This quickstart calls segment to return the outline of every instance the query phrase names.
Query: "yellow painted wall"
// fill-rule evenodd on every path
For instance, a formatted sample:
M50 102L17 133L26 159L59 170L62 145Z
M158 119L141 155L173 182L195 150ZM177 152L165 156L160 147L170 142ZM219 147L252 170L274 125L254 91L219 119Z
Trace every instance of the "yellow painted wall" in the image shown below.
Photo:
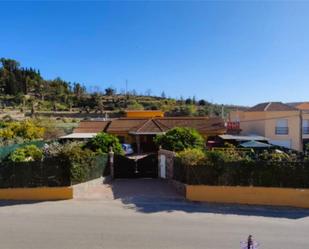
M16 188L4 189L0 189L0 200L53 200L61 200L72 199L73 197L73 189L70 187L40 187L38 188Z
M291 142L292 148L299 151L302 151L302 141L300 131L301 133L300 124L300 119L299 112L297 111L283 111L279 112L266 112L265 131L265 136L270 139L275 140L290 140ZM279 119L287 119L288 121L289 133L286 135L276 135L275 133L276 121Z
M240 121L240 127L242 131L240 132L244 135L252 135L252 134L256 135L265 136L265 112L245 112L242 111L238 112L231 112L231 121Z
M253 112L235 111L230 113L230 117L231 121L240 121L241 135L257 135L264 136L271 140L290 140L293 149L300 151L302 150L302 141L300 131L300 124L299 111L285 111ZM276 135L275 132L276 123L278 119L288 119L289 135Z
M303 116L302 114L303 120L309 120L309 111L303 111ZM309 139L309 134L303 134L303 139Z
M138 110L134 111L127 111L126 113L126 117L131 118L149 118L160 117L164 117L164 112L157 110L147 110L143 111Z
M221 186L191 185L186 185L186 198L192 201L203 201L221 203L249 204L260 205L288 206L294 207L309 208L309 189L276 188L258 187L239 187Z

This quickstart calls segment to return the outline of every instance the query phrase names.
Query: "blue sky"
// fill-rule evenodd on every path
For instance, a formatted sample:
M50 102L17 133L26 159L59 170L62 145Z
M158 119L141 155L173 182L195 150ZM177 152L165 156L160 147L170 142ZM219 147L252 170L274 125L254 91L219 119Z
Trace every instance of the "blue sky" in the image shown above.
M50 79L59 76L65 80L84 83L90 90L97 88L103 89L111 85L119 90L125 89L125 79L129 80L128 87L142 93L149 89L155 94L160 95L163 90L169 97L190 97L203 98L216 103L251 105L265 101L309 101L308 87L309 83L309 2L259 2L247 1L235 2L231 1L209 2L195 1L145 2L141 1L127 2L56 1L14 2L0 2L1 15L0 44L0 57L12 58L21 62L23 66L31 66L39 69L44 77Z

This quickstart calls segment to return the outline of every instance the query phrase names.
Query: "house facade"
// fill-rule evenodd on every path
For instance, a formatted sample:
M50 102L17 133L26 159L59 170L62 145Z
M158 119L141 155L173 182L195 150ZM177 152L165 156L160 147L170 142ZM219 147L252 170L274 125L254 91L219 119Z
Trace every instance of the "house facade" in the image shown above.
M214 136L224 134L226 130L224 122L221 118L195 117L160 117L160 112L150 116L149 112L146 113L146 117L142 117L142 113L138 111L138 117L132 117L132 112L130 117L119 118L106 121L81 121L78 126L74 131L75 136L88 133L94 134L103 131L107 133L112 134L118 137L121 143L132 144L135 149L138 153L153 151L157 149L152 139L158 134L162 134L175 127L187 127L196 129L206 140L210 136Z
M245 135L259 135L268 138L270 143L276 145L281 146L299 151L303 151L304 144L309 137L309 112L296 106L289 105L278 102L269 102L256 105L244 111L234 111L230 113L230 122L239 122L240 130L240 134Z

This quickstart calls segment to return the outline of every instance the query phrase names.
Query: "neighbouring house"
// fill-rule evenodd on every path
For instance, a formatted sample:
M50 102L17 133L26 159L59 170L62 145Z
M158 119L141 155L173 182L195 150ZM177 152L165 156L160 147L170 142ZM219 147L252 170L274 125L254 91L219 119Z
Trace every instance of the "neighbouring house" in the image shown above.
M304 102L296 105L295 107L301 111L302 121L302 138L303 146L305 146L307 144L309 144L309 102Z
M106 121L81 121L78 126L70 136L76 137L83 136L89 132L92 136L97 133L103 131L107 133L112 134L118 137L121 143L125 143L132 144L136 152L140 153L143 152L148 152L156 150L156 147L152 139L158 134L162 134L175 127L187 127L196 129L206 140L209 137L224 134L226 130L224 122L221 118L195 117L162 117L160 113L150 111L155 115L150 115L150 112L146 111L144 116L142 115L143 111L137 111L133 116L133 112L128 112L127 117L114 119Z
M240 135L259 135L267 138L270 144L281 146L299 151L303 150L304 143L309 142L309 103L303 103L296 105L290 105L279 102L267 102L258 104L244 111L232 111L230 114L229 121L239 123Z

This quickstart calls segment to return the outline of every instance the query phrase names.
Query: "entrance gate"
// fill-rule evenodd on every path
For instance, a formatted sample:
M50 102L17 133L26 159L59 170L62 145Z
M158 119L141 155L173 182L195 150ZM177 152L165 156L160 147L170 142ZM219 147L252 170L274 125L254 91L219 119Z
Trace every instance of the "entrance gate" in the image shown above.
M151 154L146 156L139 159L133 159L123 156L119 155L115 155L114 160L114 177L117 178L157 178L158 176L158 156L155 152L155 154Z

